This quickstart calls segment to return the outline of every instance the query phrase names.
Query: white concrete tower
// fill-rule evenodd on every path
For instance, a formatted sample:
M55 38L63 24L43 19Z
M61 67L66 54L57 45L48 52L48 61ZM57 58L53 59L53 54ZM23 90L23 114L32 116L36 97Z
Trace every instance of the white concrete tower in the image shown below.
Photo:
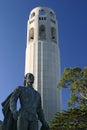
M52 9L45 7L35 7L30 13L29 19L27 25L27 40L26 53L25 74L29 72L33 73L35 77L34 88L40 92L41 94L42 100L42 104L46 119L48 121L53 118L53 116L56 112L60 111L61 107L61 93L59 89L58 91L57 85L60 78L60 57L58 41L58 29L56 17L54 12Z

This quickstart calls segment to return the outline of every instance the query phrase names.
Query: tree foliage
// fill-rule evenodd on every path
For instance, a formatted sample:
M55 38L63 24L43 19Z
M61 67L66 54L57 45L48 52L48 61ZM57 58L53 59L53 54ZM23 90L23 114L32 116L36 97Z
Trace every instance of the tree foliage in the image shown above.
M87 67L84 67L84 69L78 68L80 67L77 67L73 68L67 68L65 69L61 79L58 85L58 87L61 87L70 89L71 94L70 97L70 101L68 103L69 106L74 105L74 106L78 104L80 105L84 105L82 104L86 105L87 103Z
M58 87L65 88L69 89L70 91L70 99L68 103L69 109L66 111L59 112L55 115L53 119L50 123L50 129L53 130L87 130L87 67L84 67L84 69L78 68L80 67L76 67L74 68L67 68L65 69L61 79L58 85Z
M87 107L83 106L85 107L81 107L72 109L68 109L67 111L59 112L55 115L54 119L50 122L50 129L53 130L87 130Z

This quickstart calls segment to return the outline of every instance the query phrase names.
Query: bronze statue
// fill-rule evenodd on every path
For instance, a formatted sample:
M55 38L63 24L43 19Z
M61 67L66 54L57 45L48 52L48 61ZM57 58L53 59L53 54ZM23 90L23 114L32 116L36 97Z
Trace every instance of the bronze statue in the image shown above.
M41 130L49 130L49 127L46 121L45 120L41 104L41 97L39 93L33 88L34 78L33 74L29 73L27 74L26 75L24 79L24 86L20 86L16 88L14 92L10 94L7 98L2 104L3 108L3 112L5 117L3 123L4 121L2 128L4 130L38 130L38 121L39 119L42 124ZM17 110L17 102L18 98L20 101L20 106L21 106L19 110Z

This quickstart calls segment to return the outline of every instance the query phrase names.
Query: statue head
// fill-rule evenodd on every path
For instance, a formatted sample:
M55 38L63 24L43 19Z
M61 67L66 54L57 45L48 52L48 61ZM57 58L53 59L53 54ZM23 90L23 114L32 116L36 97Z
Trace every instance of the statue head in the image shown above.
M27 86L30 84L33 84L34 82L34 75L31 73L27 73L24 78L24 85Z

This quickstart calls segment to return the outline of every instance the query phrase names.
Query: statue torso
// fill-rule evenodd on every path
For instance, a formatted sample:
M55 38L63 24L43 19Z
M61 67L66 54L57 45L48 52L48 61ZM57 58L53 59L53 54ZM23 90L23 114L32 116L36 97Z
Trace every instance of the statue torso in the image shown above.
M21 116L25 116L26 117L30 119L28 120L37 119L37 111L40 99L40 97L39 93L35 91L32 87L21 87L20 90L19 98L21 107L20 110L20 112Z
M20 99L21 107L26 109L26 110L30 108L36 108L38 106L39 98L40 98L38 93L31 87L22 87L21 91L20 92L20 98L19 96Z

